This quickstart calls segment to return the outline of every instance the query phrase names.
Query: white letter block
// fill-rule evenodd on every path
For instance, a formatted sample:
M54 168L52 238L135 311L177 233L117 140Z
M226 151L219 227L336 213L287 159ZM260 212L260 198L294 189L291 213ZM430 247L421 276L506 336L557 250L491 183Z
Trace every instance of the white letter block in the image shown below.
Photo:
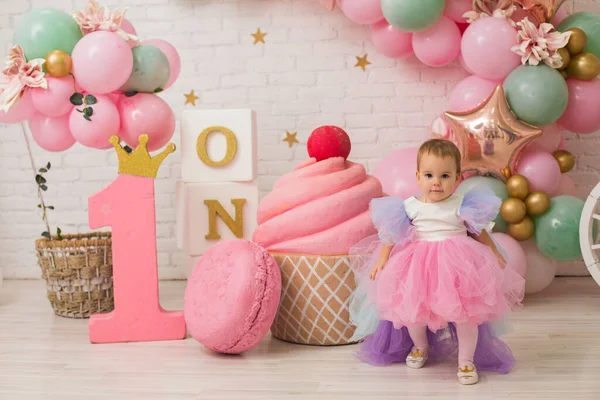
M186 182L204 183L209 182L251 182L256 179L257 167L257 140L255 112L249 109L229 110L183 110L181 118L181 156L182 180Z
M179 248L186 252L188 256L199 256L222 239L242 239L251 240L253 233L257 226L257 212L259 195L257 183L190 183L179 181L176 189L177 243Z

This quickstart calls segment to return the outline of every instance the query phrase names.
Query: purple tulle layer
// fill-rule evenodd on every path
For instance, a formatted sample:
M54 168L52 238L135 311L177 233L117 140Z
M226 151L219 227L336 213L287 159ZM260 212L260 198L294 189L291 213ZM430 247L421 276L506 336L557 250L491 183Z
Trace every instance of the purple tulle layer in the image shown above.
M409 335L407 328L396 329L390 321L381 321L374 333L368 336L360 343L357 357L368 364L379 366L399 362L404 362L413 345L412 340ZM479 336L474 358L474 362L477 369L483 371L491 371L506 374L515 366L515 360L510 348L495 335L488 324L481 324L479 328ZM439 359L458 356L458 340L455 325L451 323L446 327L435 332L428 330L428 338L430 346L429 359Z

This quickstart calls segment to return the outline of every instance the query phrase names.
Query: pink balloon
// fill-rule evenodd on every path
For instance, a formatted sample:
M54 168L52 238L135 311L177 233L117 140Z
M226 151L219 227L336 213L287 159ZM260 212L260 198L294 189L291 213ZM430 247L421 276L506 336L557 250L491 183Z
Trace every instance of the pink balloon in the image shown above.
M542 136L534 140L527 148L529 150L538 150L547 152L551 153L558 149L559 144L561 139L561 127L556 123L554 123L549 125L542 127L543 132Z
M384 20L371 25L371 36L373 44L377 51L387 57L392 58L403 58L413 54L412 43L412 33L402 31L397 29L390 25L387 21Z
M568 15L567 7L563 6L562 7L558 9L556 13L552 19L551 22L554 26L558 26Z
M62 152L72 147L76 141L70 131L69 125L70 115L66 114L58 117L49 117L38 112L33 118L29 120L29 126L34 140L42 149L53 152Z
M415 173L418 148L406 148L395 151L384 158L377 166L373 174L380 182L383 188L383 192L389 195L398 196L404 198L422 194L421 190L417 184Z
M24 121L28 120L34 116L37 111L33 105L32 98L32 94L31 90L25 90L25 91L21 98L15 102L7 112L0 108L0 123L13 124L20 123Z
M566 148L566 141L565 137L561 135L558 147L557 146L557 150L565 150Z
M471 110L488 98L499 83L498 82L489 80L472 75L459 82L452 91L450 95L450 111L461 112Z
M429 66L436 67L445 65L456 59L460 52L461 42L461 35L456 23L451 20L447 17L442 15L434 25L425 30L413 33L412 40L412 45L415 56L423 63Z
M125 18L123 18L121 22L120 28L127 33L132 35L137 36L137 34L136 30L129 20ZM129 41L128 44L129 45L131 49L132 48L137 46L137 43L133 41Z
M115 105L118 106L119 102L124 98L125 98L125 94L123 92L119 91L116 91L106 94Z
M460 23L464 23L468 20L462 16L465 12L472 11L472 0L446 0L446 5L444 11L444 15L456 22Z
M527 258L525 252L521 246L517 241L507 234L499 232L492 233L492 238L501 249L501 253L507 258L507 263L506 268L509 268L517 272L521 277L525 278L527 266Z
M470 25L466 30L462 37L461 46L461 51L465 63L471 71L478 76L492 80L503 80L513 70L520 65L520 56L511 51L511 47L517 44L517 31L506 20L498 18L481 18Z
M559 181L558 186L556 190L556 196L565 195L573 196L577 197L577 191L576 186L572 179L566 174L562 174Z
M522 155L518 162L517 169L517 173L526 177L530 184L530 191L544 191L550 196L554 196L558 187L561 174L559 166L556 160L551 153L540 151L525 151Z
M163 40L159 39L153 39L144 42L144 44L152 45L162 51L168 59L170 67L170 75L169 79L165 85L163 90L171 86L178 77L180 73L181 64L181 60L179 55L177 51L174 46L167 42Z
M136 30L129 20L125 18L123 18L121 22L120 28L127 33L133 35L137 36L137 32Z
M92 105L93 115L90 117L91 121L86 120L83 115L77 109L83 110L83 105L73 109L69 116L69 127L74 138L81 144L87 147L98 149L106 149L111 136L119 134L120 124L120 120L119 113L115 105L107 95L93 95L97 98L97 103Z
M119 111L121 118L121 139L133 148L137 147L140 134L146 134L150 137L147 146L149 151L153 151L158 150L165 146L173 136L175 128L175 117L173 112L169 105L161 98L153 94L145 93L139 93L131 97L125 97L119 104Z
M600 79L596 78L590 81L585 81L572 78L566 80L568 88L568 103L565 111L557 122L566 129L574 133L583 134L587 134L592 133L600 129Z
M74 107L70 100L71 95L75 92L74 80L72 76L68 75L64 77L54 77L46 74L48 89L40 88L32 88L32 102L37 111L47 116L52 117L62 116L70 112Z
M433 136L438 135L442 138L455 142L455 140L453 132L450 128L445 121L443 116L441 115L435 118L430 127L430 130Z
M472 72L466 64L465 65L464 59L462 55L463 54L459 54L458 58L461 66L463 67L465 71L472 75L474 75L473 70Z
M117 90L126 83L133 69L133 55L128 43L115 33L107 31L95 31L84 36L75 46L72 53L72 73L76 80L78 86L85 91L100 94L105 94Z
M385 18L384 17L379 0L338 0L338 4L344 15L350 20L356 23L363 25L373 24Z

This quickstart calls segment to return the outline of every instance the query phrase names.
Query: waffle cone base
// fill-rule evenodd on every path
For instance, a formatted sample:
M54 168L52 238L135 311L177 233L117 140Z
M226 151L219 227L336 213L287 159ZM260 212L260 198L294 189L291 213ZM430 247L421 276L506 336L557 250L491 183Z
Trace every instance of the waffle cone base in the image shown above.
M348 255L334 256L302 255L294 254L271 253L280 267L282 278L282 290L279 308L271 328L271 332L274 337L284 341L301 344L327 346L351 344L350 340L356 328L350 323L349 307L350 297L355 288L354 276L350 268L350 261Z

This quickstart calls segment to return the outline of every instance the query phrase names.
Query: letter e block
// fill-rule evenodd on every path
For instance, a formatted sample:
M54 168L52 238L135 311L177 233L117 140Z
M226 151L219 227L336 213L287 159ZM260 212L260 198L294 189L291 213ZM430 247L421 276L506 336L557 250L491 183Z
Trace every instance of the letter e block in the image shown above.
M234 110L183 110L181 118L181 157L182 179L185 182L203 183L210 182L251 182L256 179L257 167L257 140L255 112L248 109Z

